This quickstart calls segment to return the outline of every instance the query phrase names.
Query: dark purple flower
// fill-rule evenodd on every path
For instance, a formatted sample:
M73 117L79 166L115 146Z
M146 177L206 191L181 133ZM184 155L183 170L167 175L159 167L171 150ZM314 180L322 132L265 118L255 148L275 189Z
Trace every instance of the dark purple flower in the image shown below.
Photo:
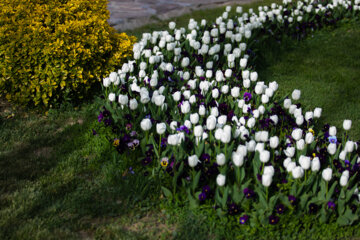
M201 192L198 197L200 201L202 201L206 200L206 193L202 192Z
M151 163L152 162L152 158L148 157L146 157L142 160L142 164L145 166Z
M241 216L239 220L240 224L244 224L248 221L249 217L248 215L243 215L242 218Z
M132 167L129 167L129 170L131 174L135 174L135 172L134 172Z
M98 116L98 121L99 123L103 120L104 116L102 112L100 112L100 114Z
M110 126L112 122L111 119L106 119L105 118L104 123L106 126Z
M247 199L252 198L254 195L255 194L254 191L248 188L245 188L243 191L244 194Z
M285 209L285 206L283 204L279 204L276 206L276 210L278 214L280 214L284 213Z
M234 203L230 204L228 206L228 214L231 215L237 215L239 213L239 209L238 205L237 205Z
M335 204L334 202L330 201L327 203L328 209L330 209L334 210L336 205Z
M278 223L280 219L279 218L278 216L271 215L269 218L269 223L272 225L274 225Z
M97 132L93 129L92 128L92 133L93 135L97 135Z
M210 155L206 153L203 153L200 157L200 159L201 161L206 163L210 163Z
M202 188L202 192L206 193L206 194L210 193L210 189L211 190L209 186L207 185L206 185Z
M345 166L348 170L349 169L351 168L351 164L349 160L345 160Z
M132 126L132 125L133 124L129 123L127 124L126 125L126 130L131 130Z
M289 195L288 198L289 202L293 205L294 205L296 201L296 197L292 195Z
M252 97L251 93L247 92L245 92L244 95L243 99L247 102L251 100Z
M309 213L312 214L317 212L318 208L318 206L316 204L312 203L310 204L309 205Z

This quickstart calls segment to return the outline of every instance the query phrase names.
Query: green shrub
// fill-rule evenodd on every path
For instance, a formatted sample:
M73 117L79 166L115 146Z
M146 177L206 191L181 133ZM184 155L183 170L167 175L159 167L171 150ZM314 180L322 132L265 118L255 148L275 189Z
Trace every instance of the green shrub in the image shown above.
M0 96L5 97L10 101L29 106L39 106L52 107L54 103L58 103L66 99L78 100L84 98L95 85L107 74L121 64L122 60L131 54L132 46L136 39L128 36L124 33L117 33L108 24L109 13L107 9L107 0L0 0Z

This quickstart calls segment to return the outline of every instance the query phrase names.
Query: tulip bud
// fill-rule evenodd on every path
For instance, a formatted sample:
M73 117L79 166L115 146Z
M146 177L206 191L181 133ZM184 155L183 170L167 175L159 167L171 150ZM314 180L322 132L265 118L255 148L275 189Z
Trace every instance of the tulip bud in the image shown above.
M295 89L292 93L292 99L295 100L299 100L301 95L301 91L297 89Z
M337 147L335 143L330 143L327 148L327 150L330 155L334 155L336 153Z
M110 93L108 97L109 101L113 102L113 100L114 102L116 97L115 93Z
M322 109L320 108L315 108L314 113L314 118L320 118L321 117Z
M200 163L199 159L198 159L197 155L191 155L193 156L189 156L188 159L188 163L190 167L194 167L199 163Z
M269 187L271 185L272 181L272 175L262 175L262 185L265 187Z
M223 153L221 153L216 156L216 161L219 166L223 166L224 165L226 161L225 156Z
M331 180L332 176L332 170L331 168L327 168L323 170L322 173L322 177L325 181L329 182Z
M221 174L219 174L216 179L217 185L219 185L221 187L225 185L226 177L225 175Z
M343 122L343 126L344 130L348 131L349 130L350 130L352 123L352 121L350 120L344 120Z
M329 129L329 135L332 136L336 136L337 132L337 131L335 126L331 126Z
M314 172L316 172L320 170L320 161L318 157L315 157L311 162L311 170Z

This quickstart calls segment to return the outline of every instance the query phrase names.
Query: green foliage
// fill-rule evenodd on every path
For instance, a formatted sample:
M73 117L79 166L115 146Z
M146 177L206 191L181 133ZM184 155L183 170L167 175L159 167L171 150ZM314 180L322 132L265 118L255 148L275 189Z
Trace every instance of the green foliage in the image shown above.
M51 107L64 101L82 99L88 95L91 89L97 86L99 81L131 54L132 45L135 41L135 37L129 37L124 33L116 33L107 22L109 15L106 0L89 1L85 0L38 0L34 1L24 0L1 0L0 6L0 95L8 100L22 105Z

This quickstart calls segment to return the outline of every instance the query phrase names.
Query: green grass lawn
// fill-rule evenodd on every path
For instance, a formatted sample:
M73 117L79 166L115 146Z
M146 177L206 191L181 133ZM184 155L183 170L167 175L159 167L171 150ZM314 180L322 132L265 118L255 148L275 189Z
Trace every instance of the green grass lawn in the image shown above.
M311 216L298 219L285 215L278 225L252 229L248 226L239 226L236 219L219 219L211 208L204 208L192 211L183 206L177 206L166 201L159 192L159 187L155 182L148 184L143 176L129 172L121 159L114 158L108 143L98 135L93 136L92 130L96 125L96 111L100 106L96 103L85 103L77 110L73 110L71 106L50 111L47 117L27 111L16 110L4 111L11 108L3 101L0 122L0 239L77 239L81 238L118 239L246 239L335 239L360 237L359 225L348 227L340 227L335 224L320 225ZM303 110L323 107L323 123L327 122L341 128L343 119L353 119L353 125L350 135L356 139L360 139L360 102L358 94L360 90L360 45L360 25L356 23L342 23L337 29L327 29L317 32L313 36L299 43L288 41L280 48L275 42L263 47L267 49L259 64L259 76L266 82L276 80L279 84L280 95L290 93L295 88L302 89ZM122 158L136 158L137 152L132 152ZM16 114L11 118L6 118L12 111ZM145 28L138 31L151 30Z

